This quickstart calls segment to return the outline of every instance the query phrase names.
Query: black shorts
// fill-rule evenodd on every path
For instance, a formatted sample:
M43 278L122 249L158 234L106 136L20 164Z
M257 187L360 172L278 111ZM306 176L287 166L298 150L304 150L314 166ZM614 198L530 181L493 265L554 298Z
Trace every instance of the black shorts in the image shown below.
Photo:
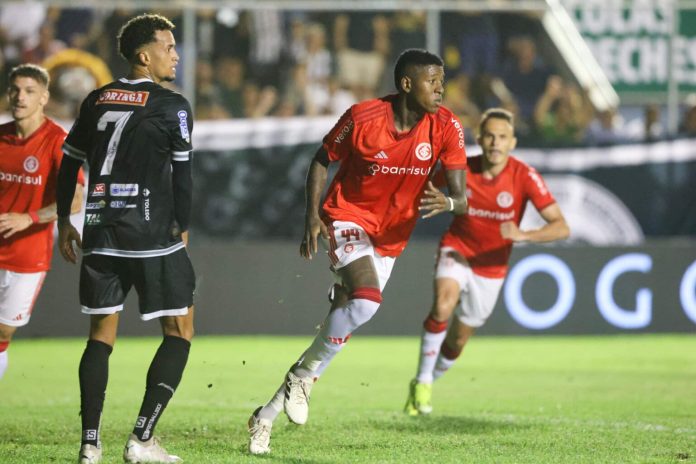
M83 314L112 314L123 309L123 304L131 287L135 286L139 299L139 308L142 321L164 316L174 316L187 315L189 307L193 305L193 298L195 287L195 274L186 249L182 248L173 253L163 256L144 258L130 258L93 254L83 257L81 265L80 282L80 302Z

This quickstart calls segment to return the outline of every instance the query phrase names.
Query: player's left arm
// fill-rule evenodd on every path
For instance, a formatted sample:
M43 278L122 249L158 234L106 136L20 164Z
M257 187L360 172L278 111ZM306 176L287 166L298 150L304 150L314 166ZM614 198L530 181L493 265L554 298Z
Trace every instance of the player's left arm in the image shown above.
M514 221L508 221L501 223L500 228L501 236L506 239L516 242L530 242L535 243L548 242L566 239L570 234L570 230L559 206L557 203L552 203L541 210L540 214L546 223L542 228L522 231Z
M3 238L8 238L15 234L28 228L34 224L42 224L49 223L57 219L57 206L55 202L37 210L24 213L10 212L0 214L0 233ZM79 182L76 186L75 192L71 206L71 214L79 213L82 207L83 187Z
M420 202L419 211L427 211L422 218L428 218L444 212L451 212L456 215L460 215L466 212L468 205L466 195L466 171L462 169L444 171L445 176L450 196L446 195L435 186L432 181L429 181Z

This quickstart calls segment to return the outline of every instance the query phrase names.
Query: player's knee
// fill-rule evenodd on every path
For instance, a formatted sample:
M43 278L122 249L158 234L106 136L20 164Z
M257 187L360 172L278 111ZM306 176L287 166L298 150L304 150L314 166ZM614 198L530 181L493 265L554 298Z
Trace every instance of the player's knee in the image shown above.
M0 325L0 343L4 342L9 343L11 340L13 335L16 330L16 328L14 327L8 326L1 324Z
M351 308L350 315L354 325L357 327L365 323L372 318L377 311L382 301L381 291L377 288L363 287L354 290L350 295L350 299L349 303Z

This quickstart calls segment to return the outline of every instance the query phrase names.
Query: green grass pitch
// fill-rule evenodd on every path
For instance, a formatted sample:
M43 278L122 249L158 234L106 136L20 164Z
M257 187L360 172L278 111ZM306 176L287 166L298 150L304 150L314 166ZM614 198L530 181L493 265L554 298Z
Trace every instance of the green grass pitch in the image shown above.
M406 417L401 412L410 378L414 375L418 345L417 337L354 337L314 388L309 421L305 426L291 425L283 415L275 422L270 456L254 457L246 454L246 422L253 409L267 400L281 382L284 372L311 340L307 337L200 337L195 339L186 374L156 431L170 452L182 456L187 463L315 463L696 463L696 338L692 334L577 337L475 337L453 369L434 385L434 413L428 417ZM80 434L77 368L85 340L67 339L19 339L11 345L9 370L0 382L0 464L76 462ZM102 428L105 463L121 462L122 447L132 427L143 394L145 373L159 342L156 338L122 338L117 342L110 364L110 376Z

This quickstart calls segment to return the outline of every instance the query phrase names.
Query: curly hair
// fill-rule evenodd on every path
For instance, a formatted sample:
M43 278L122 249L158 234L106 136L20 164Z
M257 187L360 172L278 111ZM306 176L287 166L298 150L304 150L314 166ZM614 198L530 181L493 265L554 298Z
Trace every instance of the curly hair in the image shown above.
M169 31L173 30L175 26L170 20L163 16L156 14L142 14L131 19L121 28L117 37L118 43L118 49L121 56L129 62L133 62L137 55L138 51L142 46L155 41L155 33L160 30Z

